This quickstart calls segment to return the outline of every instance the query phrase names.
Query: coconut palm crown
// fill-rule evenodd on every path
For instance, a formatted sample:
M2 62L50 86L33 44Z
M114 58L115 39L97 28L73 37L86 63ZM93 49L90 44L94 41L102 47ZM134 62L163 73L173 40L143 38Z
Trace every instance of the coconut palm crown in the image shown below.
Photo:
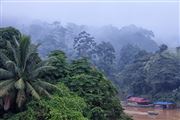
M9 54L5 54L4 51L0 51L0 61L2 65L1 67L0 65L0 99L4 100L3 101L3 104L4 110L8 110L15 102L16 107L21 108L22 108L28 99L32 97L39 100L40 99L40 95L45 95L49 97L50 97L50 93L49 92L56 88L55 86L39 78L39 74L43 71L48 71L46 70L54 69L52 66L48 65L48 61L42 61L37 63L36 61L35 61L38 55L37 52L38 45L35 45L31 44L30 37L22 35L19 40L15 40L15 45L13 45L9 42L7 40L7 50L9 51L10 55Z

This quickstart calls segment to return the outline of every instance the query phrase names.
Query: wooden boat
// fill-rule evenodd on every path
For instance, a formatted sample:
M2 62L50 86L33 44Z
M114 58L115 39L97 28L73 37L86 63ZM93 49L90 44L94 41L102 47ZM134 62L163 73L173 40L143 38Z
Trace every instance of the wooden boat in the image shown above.
M151 115L158 115L160 113L153 111L148 111L148 114Z

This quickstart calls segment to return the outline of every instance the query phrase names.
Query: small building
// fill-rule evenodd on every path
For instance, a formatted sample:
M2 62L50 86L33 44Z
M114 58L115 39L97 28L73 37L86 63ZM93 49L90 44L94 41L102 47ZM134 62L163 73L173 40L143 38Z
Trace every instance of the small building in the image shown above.
M136 105L134 104L139 105L147 105L151 104L151 101L145 98L137 97L129 97L127 100L127 101L129 104L133 104Z
M172 102L160 101L156 101L158 102L154 102L155 109L156 108L165 109L174 109L176 106L176 104Z

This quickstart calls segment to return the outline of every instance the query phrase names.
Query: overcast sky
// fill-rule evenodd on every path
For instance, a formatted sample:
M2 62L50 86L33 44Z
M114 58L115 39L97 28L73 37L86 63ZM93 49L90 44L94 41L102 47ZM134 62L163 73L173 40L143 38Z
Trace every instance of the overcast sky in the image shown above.
M151 30L155 33L156 37L160 41L165 41L172 45L176 45L180 42L179 32L180 34L179 27L179 21L180 12L179 7L180 3L176 2L110 2L63 2L6 2L1 2L1 24L6 17L12 19L16 17L20 18L23 21L38 19L44 21L50 22L55 21L60 21L63 23L72 22L74 23L95 26L101 26L110 24L119 27L119 28L126 25L133 24ZM169 1L167 0L161 0L164 1ZM169 0L174 1L176 0Z

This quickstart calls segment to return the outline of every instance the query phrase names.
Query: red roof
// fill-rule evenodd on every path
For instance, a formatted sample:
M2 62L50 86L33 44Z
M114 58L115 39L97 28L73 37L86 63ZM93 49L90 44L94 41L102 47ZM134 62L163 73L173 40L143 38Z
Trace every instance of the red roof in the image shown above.
M151 101L144 98L136 97L129 97L131 98L127 99L129 102L133 102L142 103L147 103L148 102L149 103Z

